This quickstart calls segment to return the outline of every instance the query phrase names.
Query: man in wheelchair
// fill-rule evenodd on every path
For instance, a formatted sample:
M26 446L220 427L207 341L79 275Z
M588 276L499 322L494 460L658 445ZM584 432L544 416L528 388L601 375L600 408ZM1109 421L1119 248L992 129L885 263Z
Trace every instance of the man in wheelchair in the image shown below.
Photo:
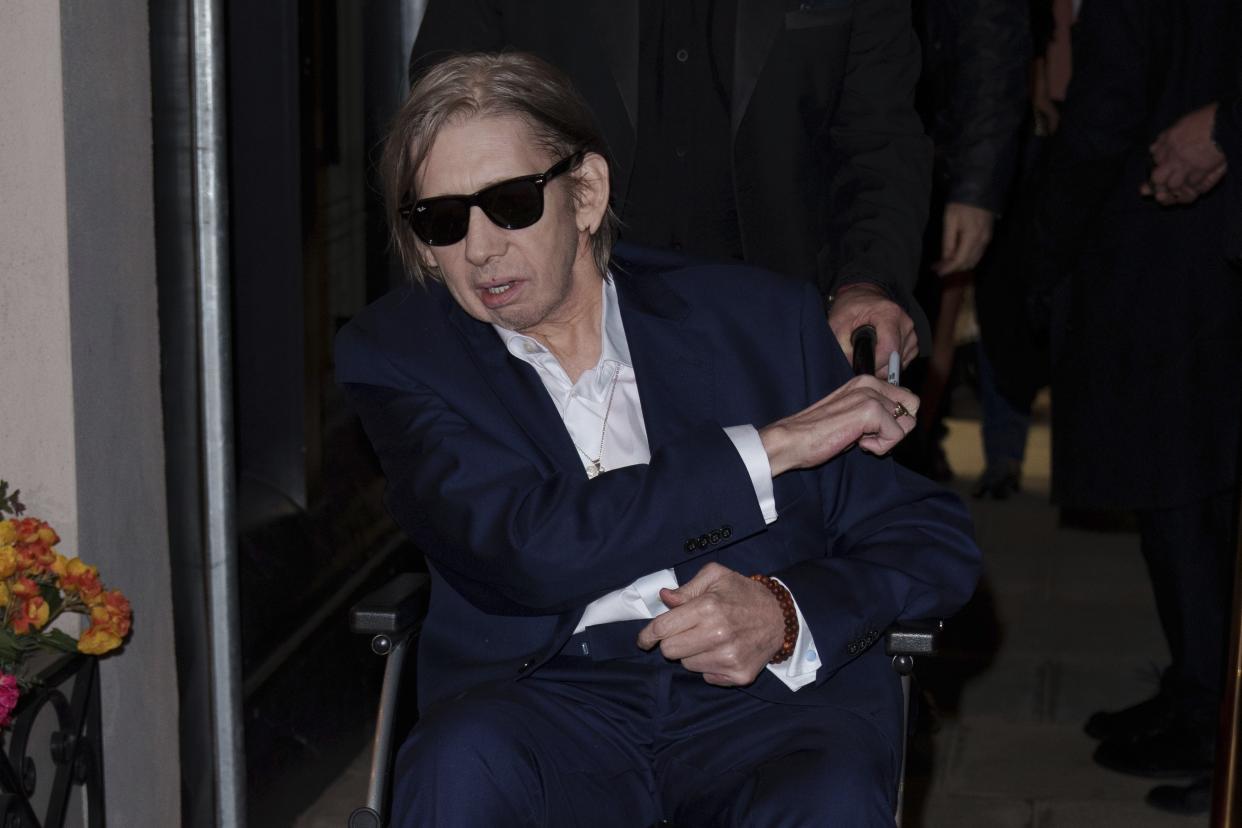
M413 282L368 307L338 336L337 371L385 468L389 509L426 556L434 587L418 650L419 722L399 753L393 794L395 825L642 825L670 818L680 825L891 825L901 751L901 687L876 641L894 620L945 617L970 597L980 565L967 514L959 499L883 457L914 425L919 399L903 388L852 373L826 323L822 298L810 285L737 264L708 264L614 244L608 154L586 107L561 74L533 57L510 54L461 56L435 66L414 86L388 137L383 163L392 232Z

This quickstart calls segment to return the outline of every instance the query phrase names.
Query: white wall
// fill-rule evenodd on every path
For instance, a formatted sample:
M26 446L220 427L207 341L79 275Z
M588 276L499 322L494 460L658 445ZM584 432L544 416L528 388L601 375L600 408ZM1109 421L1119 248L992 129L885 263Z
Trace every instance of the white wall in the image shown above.
M124 590L134 606L134 632L123 654L104 660L102 672L105 779L109 823L121 826L175 826L180 822L176 683L169 584L152 215L150 99L147 10L144 0L96 2L8 0L0 5L0 199L0 474L21 488L30 511L55 523L63 538L61 550L97 564L108 584Z

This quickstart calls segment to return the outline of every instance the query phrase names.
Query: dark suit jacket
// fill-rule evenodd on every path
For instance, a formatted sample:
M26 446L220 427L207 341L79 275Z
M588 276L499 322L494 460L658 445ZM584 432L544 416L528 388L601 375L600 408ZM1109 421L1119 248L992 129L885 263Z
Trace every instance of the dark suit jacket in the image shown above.
M779 520L766 527L745 466L721 427L749 423L759 427L817 401L851 376L823 318L818 294L807 285L742 266L689 266L641 253L614 266L621 310L638 383L652 456L649 464L616 469L589 481L555 407L532 367L510 356L491 326L468 317L440 285L401 288L367 308L340 333L336 345L337 375L358 411L384 466L391 513L426 555L434 578L431 605L420 642L420 703L423 707L485 682L517 679L558 652L572 633L587 603L650 572L674 566L682 583L712 559L743 573L765 572L783 579L799 602L823 661L817 684L794 694L765 671L750 691L777 700L815 703L818 692L862 653L895 618L942 617L956 610L972 593L980 562L966 511L956 497L893 463L852 450L815 470L785 473L774 481Z
M928 341L925 318L912 297L928 205L931 162L930 142L913 107L913 93L920 69L918 44L911 23L910 0L737 0L737 33L732 91L733 166L732 173L745 261L752 264L816 281L825 295L843 283L872 282L885 286L917 323L922 341ZM594 111L614 158L614 202L622 211L636 147L639 14L636 0L430 0L412 55L412 74L454 52L513 48L534 53L565 70Z

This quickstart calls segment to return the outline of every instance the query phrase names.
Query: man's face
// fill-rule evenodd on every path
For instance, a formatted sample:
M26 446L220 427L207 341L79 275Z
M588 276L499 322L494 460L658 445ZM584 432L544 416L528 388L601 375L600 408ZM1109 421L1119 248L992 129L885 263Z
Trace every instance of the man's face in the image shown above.
M443 246L418 245L425 262L438 267L451 294L467 313L478 320L534 335L572 317L599 288L599 276L589 252L590 219L571 197L572 173L556 177L544 187L544 214L533 226L509 231L494 224L477 206L471 208L467 235L459 242ZM561 159L550 157L536 145L526 124L515 117L477 117L443 127L425 159L419 178L419 198L471 194L507 179L541 173Z

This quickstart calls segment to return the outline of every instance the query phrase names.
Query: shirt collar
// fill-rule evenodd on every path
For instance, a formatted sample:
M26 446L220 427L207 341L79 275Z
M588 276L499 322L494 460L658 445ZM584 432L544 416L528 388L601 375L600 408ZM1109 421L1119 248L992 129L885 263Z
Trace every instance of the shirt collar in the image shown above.
M611 380L612 371L598 371L610 363L620 367L631 368L632 364L615 285L611 273L602 282L602 310L603 322L600 360L595 367L601 378L607 373L606 382ZM533 365L555 360L547 349L532 337L492 324L494 328L509 352L514 356Z

